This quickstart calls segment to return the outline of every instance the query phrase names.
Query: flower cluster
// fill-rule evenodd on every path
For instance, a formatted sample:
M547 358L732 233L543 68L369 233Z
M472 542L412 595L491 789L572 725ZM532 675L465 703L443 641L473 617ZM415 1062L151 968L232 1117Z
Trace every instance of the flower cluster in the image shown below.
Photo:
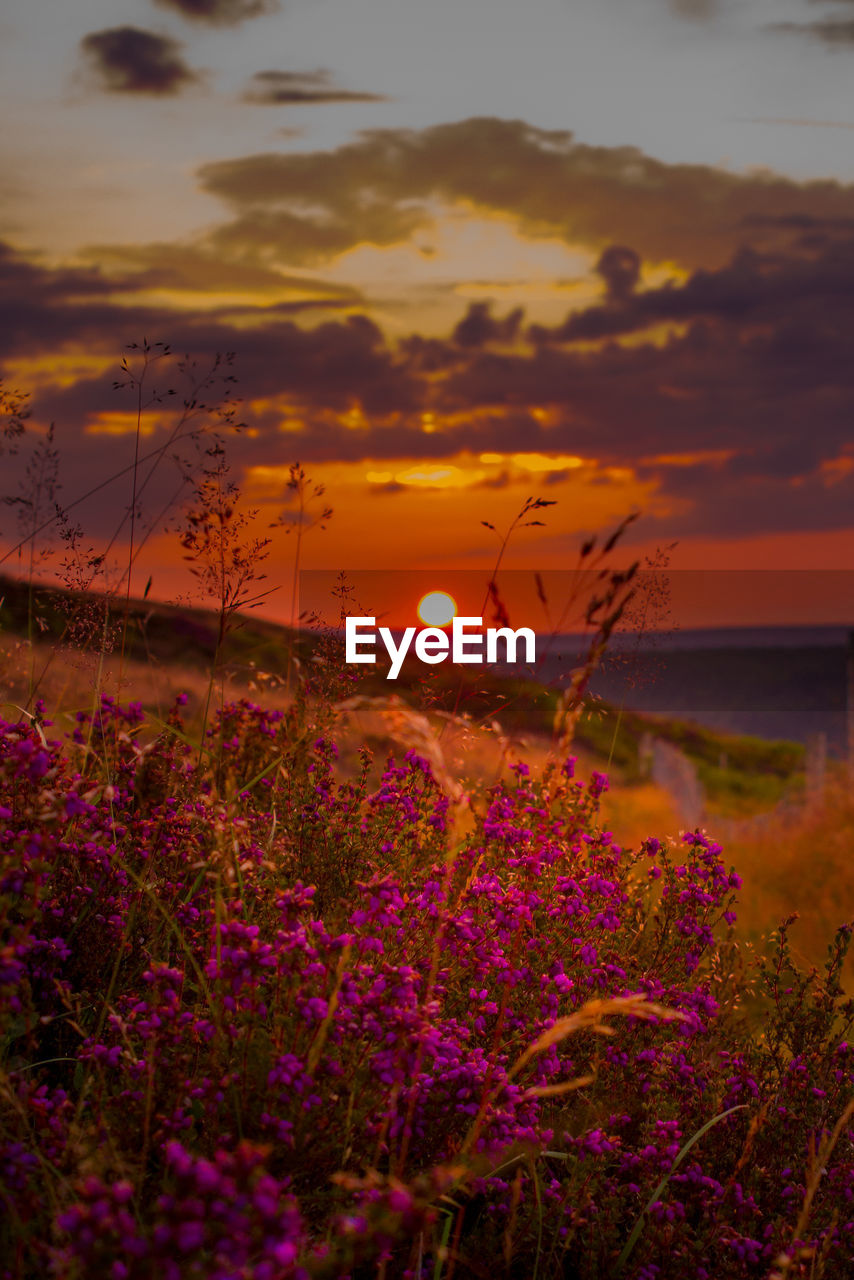
M525 766L470 804L465 833L452 829L448 802L421 756L390 762L377 781L340 779L329 729L243 702L226 708L198 754L180 731L180 707L156 734L141 711L105 699L92 723L82 714L67 741L43 738L43 730L0 721L0 1202L0 1277L279 1279L439 1275L450 1258L459 1277L496 1269L545 1277L764 1277L784 1255L787 1275L846 1274L854 1264L854 1160L845 1110L854 1078L838 976L848 936L841 934L823 980L798 975L785 936L746 994L730 934L737 877L704 831L624 850L596 821L606 776L577 780L572 760L536 779ZM817 1150L826 1170L813 1186Z

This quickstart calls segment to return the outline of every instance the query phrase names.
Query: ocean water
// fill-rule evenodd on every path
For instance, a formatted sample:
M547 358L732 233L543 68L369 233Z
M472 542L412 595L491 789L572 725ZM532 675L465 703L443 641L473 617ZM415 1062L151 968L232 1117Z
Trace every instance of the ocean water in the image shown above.
M809 737L824 732L830 752L841 757L846 749L847 664L850 630L844 627L753 627L677 631L659 636L616 636L590 685L591 691L616 704L633 710L676 716L730 732L805 742ZM586 651L579 636L559 636L550 644L544 636L538 647L538 661L535 678L545 684L560 687Z

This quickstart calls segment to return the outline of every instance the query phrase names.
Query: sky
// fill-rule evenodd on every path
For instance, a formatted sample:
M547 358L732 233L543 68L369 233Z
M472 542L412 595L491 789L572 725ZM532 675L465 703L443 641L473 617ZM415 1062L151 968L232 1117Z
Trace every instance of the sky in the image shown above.
M40 507L71 506L65 530L81 523L74 547L104 550L115 581L128 557L133 457L140 455L133 589L167 600L190 588L180 534L217 420L198 410L172 438L188 384L176 361L184 354L201 380L220 352L235 356L198 395L206 406L237 394L238 434L219 419L230 474L263 547L271 616L288 617L298 514L289 468L298 460L310 481L299 556L304 568L398 573L489 572L504 533L530 495L549 500L540 524L515 528L502 562L510 571L572 569L581 541L638 511L622 545L625 560L667 554L674 569L811 572L854 567L854 0L432 0L64 0L7 0L0 14L0 102L5 196L0 211L0 373L5 391L27 393L31 413L16 453L0 456L5 495L24 498L50 447L61 490L40 489ZM173 357L148 361L139 433L134 388L116 388L123 354L138 374L142 339L169 344ZM18 501L0 511L0 556L19 542L33 509ZM851 623L851 600L811 593L810 620ZM39 535L37 563L56 572L64 551L56 526ZM29 546L0 569L26 570Z

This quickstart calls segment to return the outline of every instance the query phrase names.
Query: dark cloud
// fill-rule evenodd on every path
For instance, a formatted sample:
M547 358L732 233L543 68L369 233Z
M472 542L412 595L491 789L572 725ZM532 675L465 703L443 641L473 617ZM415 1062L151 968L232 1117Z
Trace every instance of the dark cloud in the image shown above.
M108 338L109 319L116 310L107 300L112 288L100 271L63 268L47 268L20 255L8 245L0 242L0 350L8 360L20 354L45 352L78 338L98 349L99 342Z
M765 326L783 333L791 320L810 313L810 327L799 339L799 349L814 345L809 335L844 326L851 317L854 286L854 238L819 244L817 255L763 255L752 249L742 249L727 266L715 271L697 270L682 284L668 283L658 288L611 298L620 305L598 306L570 313L562 325L551 329L534 325L528 334L536 343L587 341L630 334L663 323L683 323L703 319L736 326Z
M797 481L772 475L738 475L727 467L720 470L712 484L707 469L697 468L693 476L675 468L664 480L662 493L680 501L683 509L678 518L668 517L661 523L660 536L669 536L678 529L678 538L695 536L736 539L761 533L796 531L803 533L851 528L851 513L854 508L854 475L849 474L836 483L829 483L820 470L797 477Z
M220 26L234 26L251 19L278 11L280 7L278 0L154 0L160 7L177 12L187 19Z
M342 414L358 403L365 413L379 418L420 412L424 395L420 382L390 350L379 328L366 316L357 314L304 329L289 318L289 311L323 304L323 299L214 311L171 310L167 304L126 306L110 297L121 282L98 271L48 271L0 244L0 349L9 363L19 356L47 356L58 349L79 350L117 360L125 346L145 334L208 362L218 352L233 350L241 352L241 377L253 399L260 400L288 394L320 414ZM42 420L64 420L81 430L91 415L116 408L108 379L81 379L66 387L50 387L35 396ZM268 422L277 423L281 415L271 408Z
M827 19L806 23L797 23L789 22L770 24L768 29L776 32L806 36L819 40L830 47L845 48L854 46L854 20Z
M473 302L462 320L458 323L453 332L453 341L460 347L480 347L493 343L512 343L517 336L524 314L522 308L515 308L501 320L493 316L489 304L484 302Z
M819 232L826 233L841 232L848 234L854 231L854 217L830 218L816 216L805 211L801 211L782 215L768 213L748 215L743 224L746 228L759 227L788 231Z
M271 70L255 73L243 97L246 102L265 105L303 105L336 103L379 102L388 101L384 96L373 93L348 90L336 86L329 71L321 69L306 73Z
M305 298L290 305L313 306L355 306L364 301L358 290L332 281L284 273L257 263L226 259L198 246L162 243L151 243L146 245L98 245L87 248L83 255L104 266L113 264L119 273L114 286L123 290L167 290L197 292L201 294L222 293L242 293L280 295L286 290L299 291Z
M376 417L421 411L424 394L419 382L395 356L375 322L360 313L302 328L287 316L292 304L211 310L172 310L165 304L129 307L110 297L118 282L95 271L47 271L0 245L0 349L10 363L18 356L42 356L61 348L119 357L124 346L144 334L169 343L174 350L191 352L205 362L218 351L239 350L242 372L252 397L260 400L286 394L324 412L344 413L355 404ZM63 388L54 388L40 397L40 411L45 418L69 413L80 424L82 414L105 411L110 404L109 383L83 379Z
M122 26L90 33L81 40L81 47L102 87L112 92L163 95L176 94L199 78L183 60L181 43L170 38L129 26Z
M603 251L596 265L595 269L605 283L607 295L610 301L621 302L629 298L634 291L640 278L641 262L639 256L633 249L618 245L611 245Z
M770 232L752 217L796 215L805 212L819 219L854 218L854 188L832 181L800 183L768 173L736 174L704 165L669 165L631 147L593 147L577 142L570 132L538 129L520 121L477 118L422 130L371 130L333 151L286 154L268 153L205 165L198 174L203 189L227 202L234 218L214 232L212 242L221 250L298 265L324 261L360 243L387 245L409 240L418 229L431 228L437 201L508 217L527 237L556 237L573 246L585 243L600 251L611 245L629 244L645 261L719 267L743 244L766 246Z
M509 487L512 482L512 477L509 471L504 469L479 481L475 487L479 489L494 490L502 490Z

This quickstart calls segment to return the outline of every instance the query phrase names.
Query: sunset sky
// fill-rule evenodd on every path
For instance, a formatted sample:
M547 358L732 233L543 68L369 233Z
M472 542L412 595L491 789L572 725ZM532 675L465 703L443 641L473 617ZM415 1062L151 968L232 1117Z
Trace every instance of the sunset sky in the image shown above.
M582 538L640 510L626 545L626 560L676 542L670 565L685 569L844 570L854 559L854 0L431 0L64 0L7 0L0 15L4 199L0 229L1 371L6 387L30 392L33 412L17 461L3 456L4 492L14 492L32 444L53 420L65 504L134 460L134 398L113 388L125 344L147 337L208 363L216 352L233 351L245 432L226 441L234 479L265 525L294 519L287 469L298 458L335 513L303 540L307 568L433 572L488 569L497 548L484 520L504 530L529 494L552 500L541 527L519 530L506 555L510 570L571 568ZM159 525L151 532L133 582L165 600L187 587L177 538ZM94 545L110 540L131 497L127 476L75 510ZM270 614L287 618L293 537L282 526L272 532ZM192 492L168 456L146 489L143 525ZM168 438L170 405L146 413L140 445L146 454ZM815 601L814 619L854 623L850 602ZM0 513L0 551L16 542L16 508ZM164 364L150 385L182 386ZM126 526L110 551L120 566Z

